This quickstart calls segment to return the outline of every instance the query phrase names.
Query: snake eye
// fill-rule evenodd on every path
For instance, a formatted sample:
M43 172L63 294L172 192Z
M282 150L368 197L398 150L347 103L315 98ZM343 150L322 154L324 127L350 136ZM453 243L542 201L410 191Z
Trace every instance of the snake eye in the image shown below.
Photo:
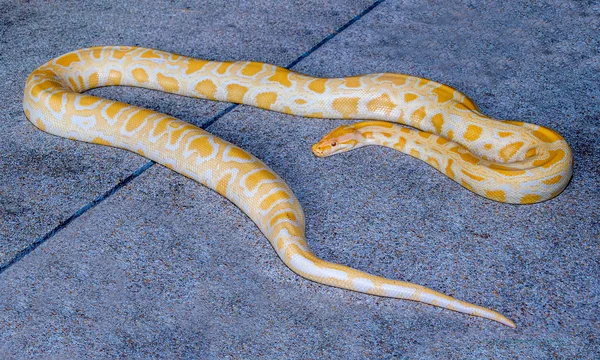
M337 142L334 142L330 144L332 145L330 146L335 147L337 144Z

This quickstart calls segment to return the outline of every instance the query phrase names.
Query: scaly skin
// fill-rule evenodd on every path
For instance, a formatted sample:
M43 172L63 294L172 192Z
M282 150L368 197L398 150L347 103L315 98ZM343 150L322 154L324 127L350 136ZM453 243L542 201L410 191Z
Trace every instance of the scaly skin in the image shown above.
M367 121L348 125L340 126L321 139L312 149L315 155L325 157L369 145L385 146L400 151L425 162L476 194L500 202L526 204L547 200L559 194L566 186L571 175L572 159L570 148L562 137L552 130L526 123L511 122L511 124L522 127L535 133L538 140L536 145L526 154L524 160L502 163L478 157L470 150L459 143L438 135L387 122L375 121ZM492 142L494 138L486 140Z
M24 95L24 111L29 120L40 129L62 137L122 148L138 153L197 181L228 198L250 217L269 240L279 256L288 267L301 276L320 283L369 294L417 301L497 321L513 328L514 323L499 313L455 299L421 286L371 275L348 267L320 260L309 250L304 233L304 214L295 196L283 180L259 160L247 152L201 129L167 115L125 104L79 93L95 87L114 85L137 86L200 98L241 103L291 114L311 117L382 120L406 124L423 130L419 135L425 139L433 133L462 145L474 156L501 163L526 161L542 152L540 142L555 144L557 135L549 130L530 125L494 121L480 114L475 106L466 96L447 86L424 79L389 73L334 79L314 78L271 65L253 62L218 62L201 60L149 49L130 47L100 47L78 50L53 59L32 72L26 83ZM557 153L551 163L569 164L569 171L553 182L564 187L570 176L571 153L566 145L554 149ZM501 174L507 170L497 167L495 171Z

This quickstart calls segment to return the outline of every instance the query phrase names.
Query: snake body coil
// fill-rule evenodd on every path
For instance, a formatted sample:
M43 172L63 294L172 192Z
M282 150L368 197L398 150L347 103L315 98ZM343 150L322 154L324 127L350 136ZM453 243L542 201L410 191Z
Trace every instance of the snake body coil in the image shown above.
M314 78L271 65L253 62L218 62L201 60L145 48L108 46L77 50L52 60L32 72L25 85L24 110L29 120L40 129L62 137L127 149L157 162L199 182L231 200L255 222L287 266L301 276L320 283L375 295L412 300L494 320L515 328L514 323L499 313L458 300L418 285L383 278L319 259L309 250L304 233L304 215L300 204L284 181L253 155L195 126L161 113L80 93L96 87L115 85L137 86L200 98L241 103L296 115L330 118L364 118L402 123L421 129L414 140L423 139L412 145L415 151L422 151L424 160L429 162L470 189L498 201L528 203L544 200L557 195L566 186L571 174L571 151L561 136L551 130L525 123L494 121L482 115L466 96L444 85L423 79L397 74L376 74L337 79ZM393 136L388 134L391 124L371 123L364 126L360 136L391 139L402 144L400 128ZM316 154L325 155L332 143L326 141L315 149ZM347 135L335 141L356 141ZM430 147L432 134L439 147Z

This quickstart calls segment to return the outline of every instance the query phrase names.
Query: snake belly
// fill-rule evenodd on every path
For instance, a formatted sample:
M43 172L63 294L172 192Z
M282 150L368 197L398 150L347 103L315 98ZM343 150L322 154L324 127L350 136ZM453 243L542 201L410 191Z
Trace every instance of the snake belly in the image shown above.
M254 62L223 62L202 60L146 48L113 46L77 50L54 59L34 70L27 80L24 93L24 110L28 119L41 130L66 138L122 148L140 154L199 182L229 199L252 219L270 242L281 259L289 268L301 276L319 283L374 295L411 300L497 321L513 328L514 322L497 312L458 300L419 285L380 277L317 258L308 247L305 236L303 210L290 188L280 177L250 153L197 127L167 115L134 106L81 93L92 88L115 85L135 86L193 97L247 104L280 112L308 117L381 120L406 124L459 143L475 157L498 163L521 162L539 155L541 143L555 144L558 138L541 128L494 121L483 116L466 96L447 86L424 79L388 73L333 79L311 77L269 64ZM568 146L556 149L551 163L571 164L571 154ZM570 177L570 171L553 182L564 188ZM556 187L549 194L554 196L559 192ZM501 174L503 164L495 169Z

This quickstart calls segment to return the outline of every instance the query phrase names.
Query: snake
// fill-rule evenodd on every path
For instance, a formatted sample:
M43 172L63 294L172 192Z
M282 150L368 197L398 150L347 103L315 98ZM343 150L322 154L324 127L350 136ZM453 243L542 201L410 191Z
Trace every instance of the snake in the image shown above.
M89 89L106 86L133 86L193 97L242 104L304 117L372 120L336 130L313 147L315 154L323 156L367 144L391 146L424 160L474 192L497 201L513 203L530 203L546 200L561 192L571 176L572 154L564 139L554 131L540 126L517 122L493 120L483 115L469 98L448 86L426 79L391 73L383 73L341 78L319 78L301 74L279 66L253 61L209 61L153 49L128 46L102 46L76 50L54 58L32 71L25 83L23 105L27 119L40 130L65 138L126 149L156 162L198 182L229 199L251 219L270 242L280 259L296 274L321 284L378 296L410 300L496 321L515 329L515 323L498 312L454 298L420 285L374 275L317 257L309 248L305 234L305 216L301 205L285 181L260 160L248 152L194 125L162 113L83 93ZM397 124L407 125L415 129L399 128Z

